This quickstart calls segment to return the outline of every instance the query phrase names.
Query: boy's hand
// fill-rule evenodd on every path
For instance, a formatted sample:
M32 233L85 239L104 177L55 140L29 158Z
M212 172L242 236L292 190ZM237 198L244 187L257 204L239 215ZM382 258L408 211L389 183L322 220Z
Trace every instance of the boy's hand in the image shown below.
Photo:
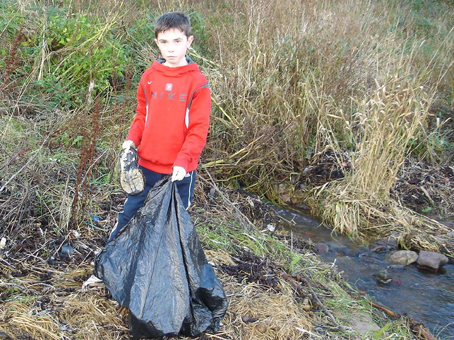
M180 181L184 178L186 174L186 170L182 167L176 166L173 167L173 172L171 180L172 182L176 181Z
M136 148L134 142L130 140L125 140L127 141L124 141L122 145L122 149L127 149L134 148L134 149Z

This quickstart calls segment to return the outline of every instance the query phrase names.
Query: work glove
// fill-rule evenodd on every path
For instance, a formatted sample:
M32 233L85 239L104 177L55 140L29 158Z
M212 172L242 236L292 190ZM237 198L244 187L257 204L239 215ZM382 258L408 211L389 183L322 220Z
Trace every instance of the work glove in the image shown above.
M176 181L180 181L184 178L186 174L186 170L182 167L178 166L174 166L173 168L173 172L171 180L172 182Z
M145 178L141 170L138 165L138 157L137 152L132 141L125 141L122 146L122 149L119 156L120 170L120 182L121 186L125 192L131 195L138 195L144 190L145 186Z

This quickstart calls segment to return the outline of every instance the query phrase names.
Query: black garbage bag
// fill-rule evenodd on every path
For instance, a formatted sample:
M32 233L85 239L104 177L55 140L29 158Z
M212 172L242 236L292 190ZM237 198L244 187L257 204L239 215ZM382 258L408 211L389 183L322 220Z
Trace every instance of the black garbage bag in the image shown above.
M143 206L126 226L122 228L115 238L109 242L95 260L95 275L101 279L114 298L121 306L129 308L131 332L133 337L158 338L164 336L175 336L179 334L195 337L203 332L216 332L227 309L227 301L221 284L208 263L189 215L181 203L175 184L170 181L170 177L166 177L151 189Z

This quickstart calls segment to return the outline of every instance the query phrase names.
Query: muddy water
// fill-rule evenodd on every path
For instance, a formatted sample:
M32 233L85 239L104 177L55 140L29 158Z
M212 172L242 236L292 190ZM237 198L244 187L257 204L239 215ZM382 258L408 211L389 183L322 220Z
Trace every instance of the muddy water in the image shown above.
M353 243L348 237L340 235L332 236L330 230L311 218L303 212L286 210L279 208L278 213L287 220L292 221L292 229L295 234L306 239L311 239L315 244L322 243L329 247L329 251L320 255L323 260L335 264L347 282L355 285L360 290L365 292L374 298L377 303L399 314L405 314L417 321L422 322L429 328L434 335L441 339L454 339L454 264L445 265L439 273L433 273L419 269L415 264L407 266L396 265L387 261L386 257L389 252L395 250L395 244L383 241L366 247Z

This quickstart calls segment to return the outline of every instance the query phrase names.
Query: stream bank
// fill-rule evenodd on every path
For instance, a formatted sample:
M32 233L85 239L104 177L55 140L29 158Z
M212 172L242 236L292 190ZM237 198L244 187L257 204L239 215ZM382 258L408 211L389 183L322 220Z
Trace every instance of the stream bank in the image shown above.
M413 326L405 316L394 320L372 307L368 299L350 288L330 264L321 262L307 242L290 242L289 232L273 233L266 227L274 221L273 212L257 198L243 195L237 191L228 192L207 186L202 190L198 186L196 195L197 199L190 212L209 261L213 264L231 302L219 333L215 335L205 334L198 339L262 340L311 338L316 339L365 339L378 336L382 339L421 339L419 325ZM67 339L86 338L108 340L128 339L128 313L117 304L103 288L86 291L81 290L82 283L92 274L94 253L103 245L122 205L124 196L117 193L99 203L103 208L94 215L92 225L79 230L69 230L64 237L53 235L46 225L40 224L14 237L6 237L6 243L0 251L0 339ZM361 326L354 324L355 319L365 321ZM63 252L63 248L71 251Z
M278 208L278 214L291 222L288 226L293 232L295 239L300 238L312 244L322 260L335 266L341 273L343 278L358 289L372 297L377 303L394 312L402 315L406 315L416 321L424 323L432 333L441 339L454 339L454 288L452 284L454 280L454 265L452 261L435 272L419 267L414 263L406 266L394 263L388 259L392 253L398 249L396 240L377 240L368 246L360 245L354 242L345 235L333 235L332 231L308 215L308 212ZM449 221L444 222L449 226Z

